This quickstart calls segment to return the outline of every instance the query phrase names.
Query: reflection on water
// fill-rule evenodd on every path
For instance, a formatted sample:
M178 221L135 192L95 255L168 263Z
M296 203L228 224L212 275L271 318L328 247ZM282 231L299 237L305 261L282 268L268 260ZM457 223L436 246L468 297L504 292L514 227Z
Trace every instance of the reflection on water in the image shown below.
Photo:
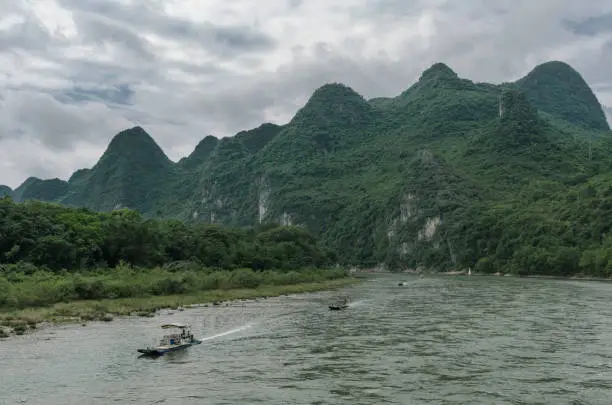
M228 307L203 307L154 318L133 318L80 326L64 326L0 341L0 404L221 404L610 404L612 386L612 284L600 283L484 277L401 277L408 285L398 286L399 277L382 275L346 290L353 300L346 311L328 311L330 292L232 304ZM158 326L167 321L190 322L195 335L206 340L200 345L157 358L140 358L136 350L163 332Z

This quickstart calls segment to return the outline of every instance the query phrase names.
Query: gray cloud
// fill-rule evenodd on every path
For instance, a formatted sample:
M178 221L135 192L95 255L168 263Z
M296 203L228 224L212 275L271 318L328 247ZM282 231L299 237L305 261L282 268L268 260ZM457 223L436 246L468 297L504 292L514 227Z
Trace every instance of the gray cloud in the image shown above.
M92 143L96 142L97 128L106 128L114 126L117 130L130 123L119 116L115 117L105 105L100 103L66 104L60 103L49 94L22 90L20 91L10 91L4 94L2 114L0 121L4 126L2 133L7 134L5 138L15 137L20 138L31 136L43 146L53 149L72 149L75 142L87 139ZM90 138L88 134L94 134Z
M140 2L129 4L121 4L115 1L101 0L59 0L60 4L71 10L92 15L105 17L125 26L127 30L136 28L145 32L152 32L176 41L186 41L198 44L205 47L207 51L220 56L231 57L238 53L268 50L276 44L274 39L251 26L245 24L239 25L219 26L208 21L196 23L187 19L172 17L163 12L163 3L155 2Z
M612 106L612 46L612 34L605 20L612 10L609 0L593 0L578 3L573 0L496 0L488 2L477 0L454 1L446 0L348 0L344 2L277 0L256 3L244 0L230 2L190 0L134 0L128 3L111 0L55 0L31 2L15 0L0 3L0 182L14 187L30 175L67 178L76 169L93 165L115 132L132 125L144 125L174 161L186 154L206 135L227 136L267 121L285 123L318 87L328 82L344 82L367 98L397 95L417 80L421 72L435 62L445 62L461 76L477 81L501 82L517 79L542 62L554 59L566 61L580 72L596 92L603 105ZM610 106L605 110L611 120L612 111Z
M80 101L98 101L111 104L126 105L130 103L130 100L134 93L128 84L123 84L110 88L87 88L80 86L76 86L72 89L57 93L56 97L60 102L67 103L71 101L79 102Z
M130 57L134 57L149 62L155 62L155 56L147 41L139 35L135 33L122 22L116 21L91 13L78 11L73 11L73 20L84 43L95 43L102 46L107 43L120 47L125 51L123 56Z
M19 24L12 25L8 29L0 31L0 52L9 52L17 50L38 50L43 49L49 44L51 39L48 31L38 18L31 15L27 15L23 22Z
M296 9L300 7L303 3L303 0L288 0L287 3L288 7L291 9Z
M601 33L612 32L612 12L594 16L578 21L569 20L565 22L570 29L575 33L579 35L591 36L595 36Z

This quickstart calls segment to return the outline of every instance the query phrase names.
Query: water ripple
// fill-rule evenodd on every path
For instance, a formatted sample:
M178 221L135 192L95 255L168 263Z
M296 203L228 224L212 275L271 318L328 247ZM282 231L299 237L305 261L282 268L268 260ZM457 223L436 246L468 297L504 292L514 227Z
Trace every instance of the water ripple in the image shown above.
M612 385L612 284L570 281L472 277L409 278L408 286L398 287L398 276L379 276L347 290L354 300L347 311L327 311L330 293L282 297L222 307L201 307L159 318L137 318L104 323L91 323L88 327L64 326L0 342L0 404L179 404L452 404L610 404ZM168 321L191 322L197 335L208 338L202 345L154 360L137 358L135 350L159 333L159 324Z

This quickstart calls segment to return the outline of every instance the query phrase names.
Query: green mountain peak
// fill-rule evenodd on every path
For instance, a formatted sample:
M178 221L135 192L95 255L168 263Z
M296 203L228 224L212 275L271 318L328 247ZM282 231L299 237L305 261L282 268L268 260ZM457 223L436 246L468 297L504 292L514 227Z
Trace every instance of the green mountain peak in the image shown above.
M241 131L236 134L235 137L242 142L242 143L250 153L256 153L263 148L275 137L279 134L283 127L272 123L264 123L258 127L247 131Z
M331 82L318 88L289 122L281 125L267 123L225 138L205 137L189 156L174 165L140 126L118 133L94 168L76 171L68 182L28 179L28 194L62 203L100 210L129 207L151 216L236 226L256 226L276 223L306 227L319 236L325 245L339 253L341 263L364 266L384 265L393 268L461 269L470 267L481 272L571 274L579 272L601 275L612 275L612 238L605 237L612 229L612 217L608 218L608 190L612 188L612 137L602 136L601 106L580 75L562 61L539 65L517 83L487 84L463 79L441 62L433 65L422 74L419 81L396 97L367 100L346 85ZM56 197L62 186L68 191Z
M94 167L71 177L70 182L72 186L69 193L60 201L68 205L85 206L92 209L104 211L122 207L147 209L151 209L156 203L150 196L156 193L173 172L173 163L147 132L141 127L137 126L120 132L114 136L106 150Z
M163 151L151 136L140 126L136 126L129 129L124 130L115 135L112 139L104 155L116 157L130 157L135 153L140 157L147 159L157 159L160 163L164 161L169 163L170 161Z
M602 107L591 89L581 75L567 63L559 61L550 61L539 65L516 83L527 95L537 108L555 117L589 129L606 131L610 129Z
M11 188L5 185L0 185L0 198L7 196L11 196L13 191L12 190Z
M53 201L65 195L68 191L68 183L58 178L44 180L36 177L29 177L18 187L12 193L13 198L17 201L36 200L49 201Z
M71 176L68 181L69 184L76 184L87 179L91 169L90 169L84 168L86 169L79 169L74 172Z
M278 134L274 135L261 152L270 159L279 159L284 162L292 160L296 157L306 157L330 153L348 147L361 139L364 135L364 131L372 124L376 114L373 107L359 94L346 85L338 83L328 83L316 89L304 106L299 109L291 121L280 129Z
M420 77L419 81L434 80L457 79L458 77L457 73L452 70L449 66L441 62L437 62L423 72Z
M180 166L186 169L192 169L203 164L214 152L219 142L219 139L212 135L208 135L200 141L196 146L193 152L187 157L181 159L178 163Z
M350 87L340 83L328 83L316 89L304 106L296 114L289 125L299 123L304 121L319 120L321 119L325 121L332 119L353 121L358 116L366 115L370 113L371 107L367 101Z
M433 108L437 110L445 103L457 104L449 107L454 110L467 108L462 106L466 101L464 97L467 93L464 91L482 91L472 81L460 78L450 67L443 63L438 62L434 64L423 72L417 82L403 92L397 97L391 100L379 100L375 101L375 105L387 105L395 107L404 108L411 104L418 107L422 102L429 103L437 99L443 101L439 102L435 102ZM482 115L480 111L467 107L479 116ZM449 92L453 92L452 96Z

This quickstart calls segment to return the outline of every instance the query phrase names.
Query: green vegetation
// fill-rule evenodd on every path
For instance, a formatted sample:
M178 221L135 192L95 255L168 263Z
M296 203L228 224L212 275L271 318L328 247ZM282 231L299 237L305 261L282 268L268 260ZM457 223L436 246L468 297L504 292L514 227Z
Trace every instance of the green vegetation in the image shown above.
M441 62L424 71L418 82L395 97L367 100L343 84L327 84L318 89L289 123L281 126L266 124L229 138L206 137L191 155L174 165L142 128L132 128L117 135L98 164L91 169L76 172L65 186L53 180L29 181L11 193L18 202L28 195L64 204L106 211L123 206L141 212L144 218L173 218L200 228L204 222L239 227L276 223L304 225L345 264L371 266L383 263L391 269L424 267L443 271L471 267L484 273L507 272L522 274L612 276L612 199L612 135L599 102L578 72L563 62L551 62L538 66L517 82L497 85L475 82L461 78ZM208 266L258 267L257 249L245 249L246 255L231 253L213 260L202 252L199 259ZM115 265L121 258L110 248L85 262L102 260ZM264 262L263 268L272 268L295 255L265 253L263 257L277 257L275 263ZM146 254L147 266L158 265L154 255ZM11 261L21 254L21 250L10 253ZM184 242L166 252L183 249ZM228 235L252 232L231 230ZM177 228L193 226L172 222ZM27 254L36 260L37 250ZM181 260L191 260L180 252ZM37 263L50 263L46 257Z
M35 201L16 203L9 198L1 198L0 206L0 317L10 323L24 321L23 314L36 313L38 319L74 318L83 320L104 319L109 311L122 314L138 311L149 311L160 306L174 306L201 300L223 300L235 297L252 297L329 288L349 281L345 269L331 268L335 261L335 255L323 248L307 230L298 227L269 225L252 228L236 229L200 223L191 226L175 220L158 220L146 219L136 212L124 209L103 213ZM119 304L110 301L120 300Z
M54 274L38 272L26 277L23 273L13 273L0 279L0 333L2 338L3 326L11 327L18 334L44 321L55 322L84 322L94 320L111 321L113 315L153 316L156 311L162 308L177 308L189 305L211 303L218 306L225 301L271 297L286 294L312 292L322 290L332 290L356 282L356 279L346 277L346 273L340 269L331 270L309 269L298 271L281 272L244 269L229 271L194 270L177 272L160 269L133 269L120 266L116 269L84 274Z
M284 272L268 270L258 271L243 269L217 271L205 269L192 265L193 269L188 270L162 269L136 269L121 265L114 269L105 269L82 273L65 273L59 274L41 271L27 275L23 272L15 272L14 266L5 266L1 269L5 272L0 277L0 308L18 309L47 306L58 303L82 300L94 300L176 295L181 294L195 294L203 291L243 289L254 289L264 286L280 286L322 282L339 279L346 276L346 272L341 269L330 270L314 269L295 270Z
M0 262L9 265L0 267L0 272L7 274L15 272L32 273L39 269L52 272L71 271L90 272L98 268L115 267L121 262L140 267L177 266L186 261L195 263L199 267L226 269L249 268L255 270L279 269L286 270L331 266L335 261L335 255L318 244L317 240L305 229L298 227L285 227L270 225L253 228L237 229L201 223L190 225L174 220L158 221L144 218L136 212L124 208L107 213L98 213L85 209L72 209L53 204L31 201L20 204L14 202L9 198L2 198L0 202Z

